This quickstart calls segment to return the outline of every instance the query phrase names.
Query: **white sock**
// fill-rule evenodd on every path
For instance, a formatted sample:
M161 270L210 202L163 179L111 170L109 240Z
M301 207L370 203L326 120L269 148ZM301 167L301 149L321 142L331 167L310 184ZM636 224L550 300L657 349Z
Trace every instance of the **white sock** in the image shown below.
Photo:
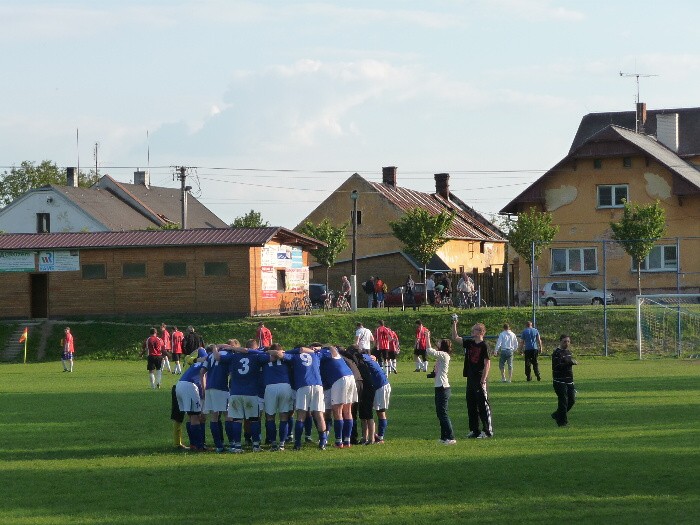
M157 384L161 384L162 380L162 370L157 370L156 373L156 380Z
M149 375L150 384L152 389L155 389L155 377L153 373L151 372Z
M72 372L73 370L73 362L71 359L69 362L69 371Z
M64 360L61 361L63 366L64 371L68 370L67 366L66 365L66 361Z
M169 372L172 372L170 363L168 358L166 356L163 362L165 369L166 367Z

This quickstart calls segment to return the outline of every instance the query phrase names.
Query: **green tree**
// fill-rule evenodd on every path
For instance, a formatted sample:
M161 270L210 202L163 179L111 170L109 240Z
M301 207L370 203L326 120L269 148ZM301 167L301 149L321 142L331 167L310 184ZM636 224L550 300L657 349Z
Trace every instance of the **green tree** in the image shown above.
M233 223L231 225L232 228L251 228L268 227L270 222L263 221L261 213L251 209L251 211L242 216L235 218Z
M517 221L511 222L507 236L509 244L525 261L530 269L530 282L531 298L534 303L534 286L532 269L534 261L538 260L546 246L550 244L560 228L552 223L553 218L550 212L541 212L532 207L531 209L518 215Z
M451 226L455 216L454 212L449 213L445 211L433 216L425 209L416 207L409 210L398 220L389 223L395 237L403 243L405 251L423 265L424 283L427 279L427 265L438 249L447 242L446 234ZM427 305L427 287L424 285L425 301Z
M631 257L637 269L637 276L638 294L641 294L641 264L651 251L656 241L664 235L665 229L665 211L658 200L654 203L646 205L633 205L625 201L623 215L620 221L610 223L613 234L612 238L618 242Z
M348 222L338 227L333 226L327 217L323 221L316 225L310 221L305 222L299 229L300 232L323 242L327 245L310 251L319 264L326 267L326 286L329 287L329 270L335 263L339 254L347 247L346 231L348 226Z
M61 169L53 162L44 159L38 166L32 161L23 161L19 167L13 167L8 171L4 171L0 178L0 205L5 206L31 189L37 188L51 184L66 185L66 169ZM98 179L94 172L86 173L81 171L78 175L78 183L80 187L88 187L94 184Z

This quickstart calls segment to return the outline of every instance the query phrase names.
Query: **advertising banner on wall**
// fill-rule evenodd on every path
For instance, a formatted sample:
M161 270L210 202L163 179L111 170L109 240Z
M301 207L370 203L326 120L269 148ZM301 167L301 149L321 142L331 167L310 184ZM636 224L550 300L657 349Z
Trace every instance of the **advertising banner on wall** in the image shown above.
M302 251L301 247L297 247L284 245L265 245L262 249L261 262L261 266L265 267L269 266L277 268L300 268L303 266Z
M309 287L309 267L304 267L302 268L291 268L286 271L286 291L297 292L308 291Z
M14 251L0 251L0 272L33 272L36 270L35 257L34 252Z
M275 299L277 296L277 277L276 270L271 266L263 266L261 269L261 281L262 299Z
M71 251L39 251L39 272L45 272L74 271L80 271L80 264L79 251L75 250Z

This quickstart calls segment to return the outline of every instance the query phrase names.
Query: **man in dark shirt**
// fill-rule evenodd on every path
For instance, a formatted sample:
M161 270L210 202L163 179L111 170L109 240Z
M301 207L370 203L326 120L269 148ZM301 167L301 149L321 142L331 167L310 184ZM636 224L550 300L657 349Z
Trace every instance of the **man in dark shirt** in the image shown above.
M572 366L578 364L572 355L569 349L570 343L570 337L564 334L560 336L560 342L559 347L552 353L552 366L553 386L558 398L558 409L551 415L560 427L568 425L567 412L572 408L575 402L575 390L573 376Z
M483 339L486 332L485 327L481 322L473 325L471 338L459 337L457 329L458 319L454 315L452 325L452 338L455 344L460 344L464 346L465 358L463 376L467 378L466 397L470 432L466 437L480 439L493 437L493 431L490 407L488 399L487 382L490 366L490 362L488 348ZM479 420L481 420L483 430L479 430Z

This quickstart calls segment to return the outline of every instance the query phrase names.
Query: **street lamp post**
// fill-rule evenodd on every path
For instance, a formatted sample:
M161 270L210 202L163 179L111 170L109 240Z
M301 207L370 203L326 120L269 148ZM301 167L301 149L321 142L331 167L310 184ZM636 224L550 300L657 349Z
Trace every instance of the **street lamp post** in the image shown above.
M353 312L357 311L357 254L356 250L357 238L357 201L359 197L359 194L357 190L353 190L350 195L353 203L352 220L352 260L351 283L352 294L351 295L351 308Z

